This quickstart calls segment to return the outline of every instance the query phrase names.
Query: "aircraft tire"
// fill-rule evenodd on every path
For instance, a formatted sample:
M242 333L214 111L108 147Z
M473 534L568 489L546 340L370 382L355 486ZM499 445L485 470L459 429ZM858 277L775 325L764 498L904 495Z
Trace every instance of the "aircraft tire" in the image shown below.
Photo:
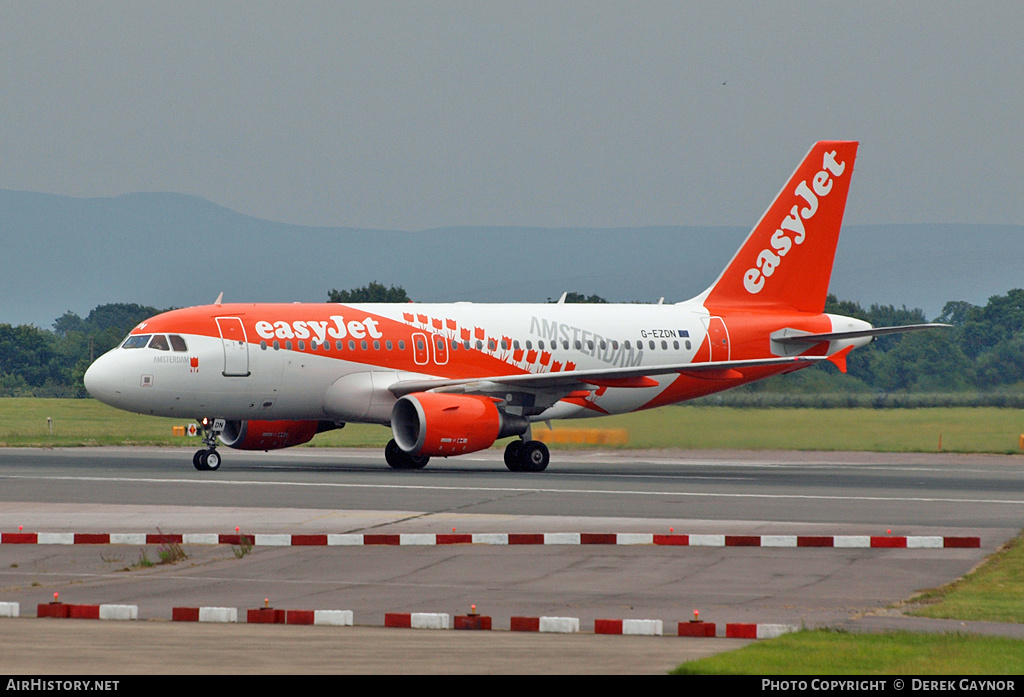
M389 466L394 469L407 469L405 463L407 456L399 447L395 440L391 439L387 444L385 450L385 458Z
M221 457L217 451L213 448L203 451L198 451L194 457L194 464L197 469L203 471L215 471L219 469L221 465Z
M507 468L511 471L516 472L523 471L520 454L524 441L516 439L507 444L504 453L504 461Z
M210 450L206 451L203 458L206 470L211 471L215 471L219 469L221 465L221 457L217 451L211 448Z
M390 467L401 470L410 470L421 469L426 466L429 461L430 457L423 455L411 455L401 450L394 439L390 440L385 449L385 458Z
M545 444L540 441L533 440L522 443L519 452L520 471L533 472L541 472L545 470L549 464L550 458L549 450Z

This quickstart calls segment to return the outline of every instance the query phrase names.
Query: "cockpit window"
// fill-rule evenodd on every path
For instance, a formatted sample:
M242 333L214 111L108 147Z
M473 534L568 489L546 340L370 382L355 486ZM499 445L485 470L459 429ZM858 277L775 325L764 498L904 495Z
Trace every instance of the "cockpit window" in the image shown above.
M182 337L177 335L169 335L169 338L172 349L176 352L184 352L188 351L186 343Z
M149 342L152 335L130 335L122 345L122 348L131 349L144 348Z
M150 348L165 351L169 351L170 347L166 336L162 335L154 335L149 345Z

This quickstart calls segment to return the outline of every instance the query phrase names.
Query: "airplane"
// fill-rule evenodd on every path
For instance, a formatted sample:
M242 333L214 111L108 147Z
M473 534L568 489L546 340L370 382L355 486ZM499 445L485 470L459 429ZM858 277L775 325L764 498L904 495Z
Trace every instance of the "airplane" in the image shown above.
M229 304L223 302L165 312L140 323L117 347L98 358L83 376L87 391L99 401L130 412L197 419L205 448L194 452L193 467L204 472L221 468L218 445L245 450L269 450L305 444L318 433L356 422L390 425L393 437L383 452L388 465L399 470L421 469L433 457L451 457L485 449L508 437L503 460L511 472L542 472L551 461L547 445L531 436L533 423L625 413L669 405L829 361L845 372L847 355L880 335L949 325L928 324L876 328L859 319L823 313L858 144L854 141L820 141L813 146L713 285L693 299L674 304L571 304L562 302L541 304L304 304Z

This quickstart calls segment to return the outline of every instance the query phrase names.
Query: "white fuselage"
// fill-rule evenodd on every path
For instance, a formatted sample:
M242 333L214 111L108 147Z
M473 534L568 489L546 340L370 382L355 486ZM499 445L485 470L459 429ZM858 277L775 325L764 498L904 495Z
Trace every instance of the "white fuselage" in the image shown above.
M133 336L179 335L188 347L184 352L147 346L114 349L97 360L85 376L90 394L116 407L145 414L196 418L205 414L233 420L256 419L336 420L388 423L395 396L388 388L401 381L429 378L486 379L498 376L648 367L782 355L764 340L770 331L760 330L760 351L748 338L730 335L729 319L715 319L697 302L670 305L552 304L508 304L236 305L212 306L175 311L151 319L132 331ZM532 420L585 417L628 412L650 406L680 375L652 375L649 386L596 388L583 400L557 401ZM791 328L802 318L820 332L869 326L861 321L825 315L804 318L769 315L767 330ZM698 380L698 394L705 394L735 386L738 380ZM866 339L831 343L826 353L865 343ZM666 396L667 404L696 396L688 391ZM228 321L237 324L240 337L226 336ZM741 334L749 320L732 333Z

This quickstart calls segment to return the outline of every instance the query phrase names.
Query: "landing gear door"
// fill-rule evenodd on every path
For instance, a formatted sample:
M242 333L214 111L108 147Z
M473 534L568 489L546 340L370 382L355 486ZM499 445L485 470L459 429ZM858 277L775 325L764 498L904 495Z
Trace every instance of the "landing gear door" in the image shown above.
M250 375L249 366L248 345L244 328L240 319L232 317L218 317L216 320L222 340L224 351L224 366L223 375L245 377Z

